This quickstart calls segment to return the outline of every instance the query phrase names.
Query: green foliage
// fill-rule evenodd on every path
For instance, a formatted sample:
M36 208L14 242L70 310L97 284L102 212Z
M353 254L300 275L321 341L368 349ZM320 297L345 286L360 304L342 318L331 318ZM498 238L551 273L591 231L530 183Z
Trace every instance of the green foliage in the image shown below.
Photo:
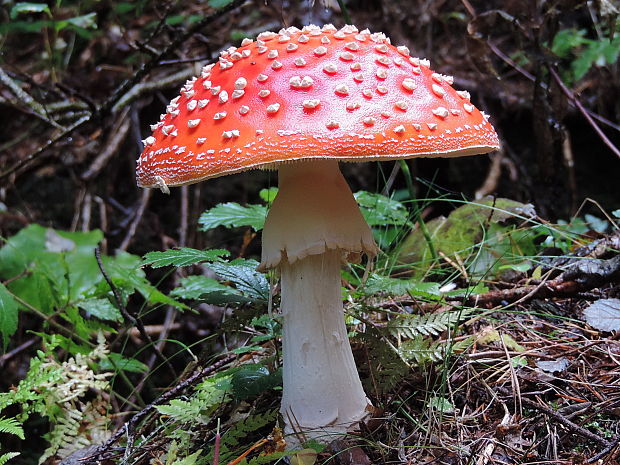
M244 446L241 440L246 438L253 433L276 421L278 414L278 410L273 410L263 413L258 413L251 415L244 419L238 421L221 435L220 456L220 463L227 463L237 455L237 448ZM214 451L212 448L205 461L207 463L213 463L213 457Z
M12 32L33 33L40 33L45 28L49 28L53 30L57 33L66 29L77 33L83 37L88 38L92 36L91 30L97 29L97 18L95 12L70 17L56 18L55 12L45 3L19 2L12 7L10 14L11 21L4 24L0 24L0 34ZM34 19L42 15L48 19ZM21 17L27 17L23 20L17 20Z
M200 229L204 231L220 226L231 227L249 226L256 231L262 230L267 213L267 207L263 205L254 205L242 206L237 203L231 202L219 204L203 213L199 219Z
M219 9L224 7L231 3L233 1L231 0L208 0L208 4L213 8Z
M7 282L6 286L0 284L0 333L4 348L17 328L19 312L25 311L44 316L56 313L66 324L68 330L74 330L78 339L87 340L101 329L112 331L104 322L122 322L122 317L113 299L110 287L103 277L94 255L94 249L103 237L101 231L81 232L66 232L31 224L6 241L0 252L0 281ZM102 256L102 262L110 278L125 300L137 291L150 305L167 304L182 309L186 306L165 295L149 283L140 267L141 261L139 257L122 252L113 257Z
M217 262L210 264L210 268L220 277L235 285L236 289L249 298L259 301L267 302L269 298L269 285L265 275L255 270L259 264L256 260L248 259L236 259L229 262Z
M229 255L228 250L220 249L200 250L184 247L181 248L171 249L161 252L157 251L147 253L144 257L143 265L148 265L154 268L159 268L165 266L187 266L203 262L210 262L218 260Z
M24 432L20 422L14 418L8 418L0 416L0 434L8 434L16 436L23 440L25 439ZM18 452L9 452L0 454L0 465L3 465L13 458L15 458L21 454Z
M409 214L405 206L400 202L380 194L363 191L357 191L354 196L367 223L371 226L412 226L409 218Z
M388 332L393 336L398 338L403 337L414 339L419 336L437 336L442 332L462 321L472 314L473 310L470 309L457 310L424 314L425 315L413 314L399 314L392 317L389 321L387 327Z
M195 392L185 400L179 399L173 399L167 404L155 407L161 414L166 416L168 420L168 428L170 431L183 430L183 436L189 430L199 425L206 425L212 420L211 415L215 410L227 397L226 389L227 385L228 375L221 375L216 378L211 378L204 381L197 386Z
M282 385L282 374L280 369L274 372L270 372L266 367L260 364L246 364L233 373L231 380L232 393L237 399L244 400L258 395L268 390Z
M570 60L570 73L564 73L564 79L571 83L580 80L594 66L599 67L613 65L618 59L620 52L620 37L617 33L598 39L591 39L586 37L587 31L583 29L563 29L558 32L553 39L551 46L551 51L561 58Z
M534 256L538 250L537 240L544 233L534 228L536 224L533 220L535 212L531 205L523 204L508 199L486 198L474 203L466 203L451 212L447 218L442 216L429 221L426 225L431 237L436 252L458 263L463 263L471 277L481 277L497 274L502 267L524 262L524 257ZM415 276L423 275L434 260L420 229L414 229L404 241L398 255L398 261L407 264L416 264ZM530 222L529 229L514 223Z
M18 305L15 299L8 291L4 285L0 282L0 339L2 342L2 350L6 351L10 336L17 330L18 320Z
M51 429L46 436L49 446L40 459L40 463L54 455L66 457L75 451L91 444L101 442L107 435L107 417L100 413L105 405L100 393L108 389L107 379L112 373L96 372L99 362L107 358L108 353L103 336L99 337L98 345L86 355L78 354L62 363L56 360L53 351L59 344L54 336L49 336L51 342L45 352L39 351L38 355L32 359L26 376L14 389L0 394L0 412L11 406L17 406L21 410L15 419L0 419L0 432L6 430L23 438L23 432L18 426L35 413L49 420Z
M8 452L10 453L5 453L1 455L0 456L0 465L4 465L5 464L10 460L20 455L20 453L18 452Z

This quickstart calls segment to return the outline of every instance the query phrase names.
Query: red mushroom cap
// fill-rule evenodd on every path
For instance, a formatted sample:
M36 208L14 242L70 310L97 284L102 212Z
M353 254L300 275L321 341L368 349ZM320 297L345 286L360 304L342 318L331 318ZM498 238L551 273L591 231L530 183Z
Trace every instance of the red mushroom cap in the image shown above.
M200 76L188 81L157 124L152 126L153 135L144 140L145 148L137 163L138 185L145 187L162 187L185 184L253 168L272 167L281 162L311 158L328 158L350 161L384 160L425 156L445 157L485 153L499 148L498 138L487 117L469 102L469 93L452 89L452 78L430 71L428 60L410 57L407 47L394 47L382 33L359 32L354 26L346 26L339 30L331 25L322 27L310 26L261 33L255 42L245 38L240 48L231 48L221 53L219 63L204 67Z

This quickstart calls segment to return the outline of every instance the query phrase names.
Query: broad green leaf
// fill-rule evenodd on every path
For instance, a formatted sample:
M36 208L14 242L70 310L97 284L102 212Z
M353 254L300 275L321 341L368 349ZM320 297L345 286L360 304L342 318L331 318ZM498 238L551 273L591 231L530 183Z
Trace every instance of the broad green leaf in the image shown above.
M389 225L400 226L410 224L408 211L402 203L379 194L362 191L358 191L353 195L360 206L361 211L365 219L370 226L385 226Z
M46 13L50 18L52 15L49 6L45 3L19 2L12 7L10 14L10 19L15 19L18 15L23 14L29 14Z
M262 365L258 364L245 364L232 375L231 383L233 395L237 398L241 400L256 396L267 390L281 385L281 371L279 370L271 374L268 369Z
M179 286L174 289L170 292L170 296L190 300L198 300L204 294L218 291L225 292L229 291L233 292L234 290L228 286L221 284L218 280L201 275L184 277L180 281Z
M242 206L234 202L219 204L203 213L199 219L200 229L204 231L215 228L219 226L229 227L238 227L247 226L252 227L256 232L263 228L264 222L267 215L267 207L263 205L252 205Z
M2 341L2 348L4 352L8 345L9 339L15 332L17 330L18 320L18 304L10 294L4 285L0 282L0 334Z
M164 294L155 287L149 283L140 267L142 263L139 257L123 252L114 257L101 257L110 277L114 283L121 282L128 292L138 291L147 301L150 305L161 304L170 305L179 309L188 309L187 306ZM105 286L106 294L110 290L108 286Z
M102 320L119 322L124 320L119 310L106 298L90 298L78 303L79 307L90 314Z
M218 260L222 257L230 255L227 250L220 249L200 250L184 247L176 249L171 249L161 252L149 252L144 256L143 265L149 265L154 268L159 268L165 266L187 266L206 261L209 262Z
M246 296L258 300L267 301L269 294L269 285L264 275L255 270L259 263L257 261L248 259L238 259L228 262L216 262L209 265L210 268L223 279L231 282Z

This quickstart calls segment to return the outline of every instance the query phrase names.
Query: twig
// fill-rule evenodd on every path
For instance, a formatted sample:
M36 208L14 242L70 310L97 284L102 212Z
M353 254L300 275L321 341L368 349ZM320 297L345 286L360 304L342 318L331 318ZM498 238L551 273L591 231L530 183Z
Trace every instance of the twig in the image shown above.
M0 180L4 179L24 166L34 160L38 158L41 154L61 140L70 135L74 131L89 121L91 117L90 114L82 117L78 120L51 139L45 144L26 156L21 160L17 162L3 172L0 172Z
M121 250L127 250L130 243L135 235L137 228L142 219L143 215L145 211L152 193L152 189L143 189L142 194L139 206L132 221L126 234L119 248Z
M137 328L142 338L151 346L153 350L161 360L168 368L175 378L177 376L176 371L167 358L163 355L146 330L141 319L135 317L129 313L123 304L121 296L118 290L110 278L106 271L102 261L99 247L95 247L95 255L98 266L105 280L112 291L117 307L125 319Z
M114 114L145 93L169 87L186 80L192 77L195 73L194 68L188 68L167 76L157 78L157 81L149 82L137 83L123 95L121 97L114 105L111 111Z
M183 33L176 36L159 54L155 56L136 71L132 78L122 83L103 104L99 109L97 117L102 117L108 115L121 98L127 92L157 65L163 58L189 39L192 35L229 12L244 4L248 0L233 0L232 2L218 10L212 14L205 17L190 27Z
M133 74L132 78L127 80L117 87L110 97L94 112L83 116L45 144L10 167L0 173L0 181L34 160L58 142L68 136L87 122L96 119L101 119L111 113L115 106L123 97L125 93L130 91L141 79L157 65L162 58L174 50L191 36L198 31L229 12L244 4L248 0L233 0L232 2L196 23L186 30L183 34L179 34L172 42L156 56L152 58Z
M598 453L587 460L587 463L605 463L603 462L599 462L601 459L620 446L620 434L614 438L614 440L610 442L608 446L607 446Z
M46 115L44 107L25 91L0 67L0 82L6 86L9 90L17 99L28 107L31 111L34 114L39 118L57 129L63 129L63 127Z
M125 139L131 125L131 121L127 116L127 111L125 111L119 119L119 123L113 127L107 140L103 142L103 146L100 153L91 164L87 170L80 176L83 181L88 181L97 176L107 163L110 158L118 151L119 147Z
M103 455L124 435L131 431L134 431L138 423L154 410L156 406L163 404L180 395L186 389L198 383L205 377L215 372L231 362L237 357L233 354L228 354L223 359L195 372L189 377L161 396L132 417L128 422L124 423L122 427L117 430L110 439L96 449L93 454L83 461L83 465L94 465L103 459Z
M553 66L549 66L549 71L558 85L566 96L575 106L584 117L599 136L600 138L616 156L620 158L620 151L600 128L583 106L573 91L567 88L556 71Z
M560 414L547 407L522 396L519 401L524 405L539 411L552 418L575 433L581 436L589 439L605 447L609 447L612 443L598 435L580 426L566 418ZM502 387L498 387L499 392L508 397L514 402L512 398L512 393L507 389Z

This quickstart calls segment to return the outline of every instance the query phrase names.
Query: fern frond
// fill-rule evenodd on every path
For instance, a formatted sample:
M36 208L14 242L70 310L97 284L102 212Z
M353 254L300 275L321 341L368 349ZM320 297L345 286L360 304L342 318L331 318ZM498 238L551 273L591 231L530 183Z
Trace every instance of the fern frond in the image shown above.
M23 440L25 439L23 429L20 422L15 418L10 418L0 417L0 433L5 433L14 435L18 437Z
M409 339L413 339L420 335L427 336L436 336L447 329L468 317L474 311L469 309L463 309L463 310L424 314L424 315L403 314L395 317L389 321L387 327L390 334L395 337L400 338L404 337Z
M223 433L221 437L220 450L220 462L225 463L230 460L235 458L233 449L239 447L241 439L245 438L256 431L275 421L278 415L278 410L271 410L262 414L258 413L250 416L236 423L228 430ZM212 463L214 450L211 450L206 460L207 463Z
M18 452L11 452L7 453L0 455L0 465L4 465L10 460L15 457L19 456L21 454Z
M371 379L373 384L365 386L369 389L375 390L377 389L381 392L386 392L390 390L400 382L410 372L410 367L403 359L398 352L396 348L387 341L386 337L382 336L378 329L372 328L368 328L367 332L358 334L355 339L360 342L367 348L368 362L367 369L372 375L368 377L369 383Z

